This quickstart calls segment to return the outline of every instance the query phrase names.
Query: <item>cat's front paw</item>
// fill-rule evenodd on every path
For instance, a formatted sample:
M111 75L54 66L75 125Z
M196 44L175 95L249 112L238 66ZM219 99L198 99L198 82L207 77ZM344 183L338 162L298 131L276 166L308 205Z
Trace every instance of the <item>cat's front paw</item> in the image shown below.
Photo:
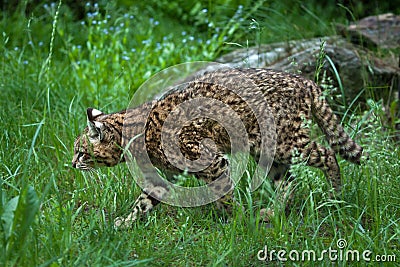
M136 214L132 213L127 217L125 218L121 217L117 217L114 221L114 228L119 229L126 228L130 228L134 223L137 219L137 218Z

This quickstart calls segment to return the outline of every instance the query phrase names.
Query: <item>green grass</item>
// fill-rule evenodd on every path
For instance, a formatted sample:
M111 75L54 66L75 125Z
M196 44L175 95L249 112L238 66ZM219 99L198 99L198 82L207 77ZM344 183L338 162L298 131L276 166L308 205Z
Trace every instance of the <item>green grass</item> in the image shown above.
M350 250L371 250L374 255L396 255L399 263L400 225L400 163L400 150L385 122L385 116L380 101L369 100L365 112L358 114L346 113L346 128L369 151L370 159L358 167L340 159L344 188L337 201L329 200L326 195L324 178L318 171L299 165L293 168L299 182L291 212L287 214L280 212L273 218L271 227L259 222L258 211L274 198L269 185L265 184L254 194L242 193L241 201L247 211L237 211L228 222L221 221L216 210L211 206L188 209L161 205L146 219L137 223L130 229L116 231L113 227L114 218L128 213L140 191L125 165L102 169L96 174L84 173L71 168L73 142L86 123L85 110L89 105L110 112L126 108L134 92L144 81L163 68L187 61L212 60L222 53L237 47L229 43L252 44L333 34L332 21L345 21L344 12L338 6L320 7L314 3L304 6L295 1L289 3L267 2L257 5L244 1L240 10L233 1L228 7L214 6L205 1L193 7L179 6L178 18L172 14L174 9L160 9L167 4L161 0L148 5L120 8L114 3L87 6L84 20L75 20L71 11L63 4L58 11L58 3L38 6L26 17L21 11L8 16L5 12L1 19L2 39L0 47L3 55L0 68L0 124L2 131L0 138L0 230L0 265L9 266L167 266L250 266L267 265L257 259L257 253L266 246L270 249L302 250L311 249L320 252L331 247L335 250L337 239L344 238ZM295 266L314 266L313 262L289 262ZM326 258L323 264L330 267L331 262ZM284 265L284 262L274 261L274 265ZM183 16L190 11L196 16Z

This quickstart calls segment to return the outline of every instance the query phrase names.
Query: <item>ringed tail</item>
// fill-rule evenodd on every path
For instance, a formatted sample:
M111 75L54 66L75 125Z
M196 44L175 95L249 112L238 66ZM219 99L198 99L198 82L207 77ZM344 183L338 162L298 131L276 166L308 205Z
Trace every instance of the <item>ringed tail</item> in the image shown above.
M351 162L356 164L360 164L361 158L363 154L363 148L354 141L344 130L337 116L333 112L327 102L322 95L320 87L314 83L311 83L309 88L311 88L312 100L311 104L313 115L316 120L318 125L323 131L326 136L328 142L333 150L337 153L343 158Z

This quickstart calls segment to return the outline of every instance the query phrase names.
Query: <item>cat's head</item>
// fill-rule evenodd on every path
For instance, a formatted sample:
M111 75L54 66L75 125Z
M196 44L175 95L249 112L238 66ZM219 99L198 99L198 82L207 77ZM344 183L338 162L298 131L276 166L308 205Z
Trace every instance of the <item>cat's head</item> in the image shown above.
M81 135L76 138L74 145L74 154L72 162L72 167L84 170L89 170L99 166L113 166L120 163L122 151L120 147L121 141L122 124L117 114L105 114L98 110L91 108L87 108L87 126Z

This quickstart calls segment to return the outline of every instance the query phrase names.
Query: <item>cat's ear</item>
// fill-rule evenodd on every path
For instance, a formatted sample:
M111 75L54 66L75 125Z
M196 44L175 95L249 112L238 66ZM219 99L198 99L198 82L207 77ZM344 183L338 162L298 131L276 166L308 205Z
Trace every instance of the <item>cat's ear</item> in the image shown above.
M88 108L87 111L87 117L88 121L94 121L96 117L97 117L104 114L104 113L99 110L92 108Z
M89 130L89 138L93 141L100 141L102 140L104 135L103 134L104 124L101 122L94 120L99 116L104 114L100 111L96 109L91 108L87 108L87 122Z

